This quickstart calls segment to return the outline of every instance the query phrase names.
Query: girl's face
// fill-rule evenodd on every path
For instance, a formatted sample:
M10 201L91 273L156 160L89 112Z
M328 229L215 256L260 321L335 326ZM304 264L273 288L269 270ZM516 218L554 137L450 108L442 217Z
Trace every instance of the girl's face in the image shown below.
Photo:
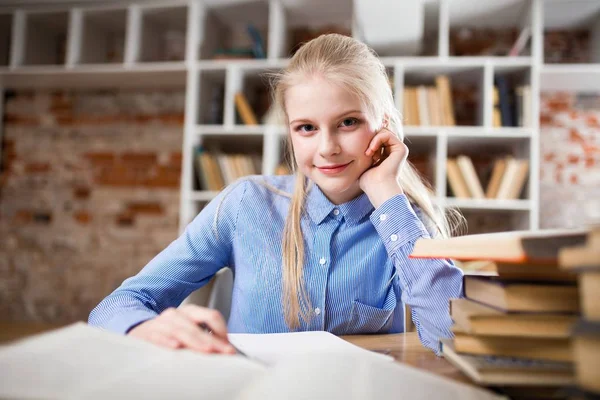
M286 110L289 120L290 133L296 162L301 172L319 186L321 190L333 204L340 204L351 200L360 194L359 178L372 164L372 158L364 153L376 132L371 129L365 109L357 97L343 88L320 77L313 77L291 87L285 93Z

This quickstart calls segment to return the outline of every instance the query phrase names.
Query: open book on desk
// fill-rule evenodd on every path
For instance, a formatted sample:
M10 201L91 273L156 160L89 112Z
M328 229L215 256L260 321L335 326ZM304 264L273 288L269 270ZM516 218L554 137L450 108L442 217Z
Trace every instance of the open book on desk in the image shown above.
M404 394L414 399L428 399L442 396L447 399L498 399L499 397L487 391L448 380L414 368L391 362L384 356L361 349L327 333L305 333L262 335L232 335L232 341L250 357L200 354L187 350L174 350L161 348L141 340L104 331L80 322L64 328L25 339L0 347L0 398L23 399L92 399L133 398L156 399L174 398L183 399L225 399L252 400L276 398L297 399L314 398L343 399L396 399ZM270 344L283 356L265 350L265 346Z

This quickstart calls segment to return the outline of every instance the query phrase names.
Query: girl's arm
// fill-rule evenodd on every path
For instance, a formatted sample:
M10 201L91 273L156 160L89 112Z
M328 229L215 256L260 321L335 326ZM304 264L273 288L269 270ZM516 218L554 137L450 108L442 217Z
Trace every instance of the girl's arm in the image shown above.
M439 339L453 337L450 329L452 322L449 312L449 299L462 297L462 271L449 260L431 259L413 259L409 258L416 240L420 238L429 238L430 236L422 222L418 217L404 194L399 194L387 200L371 214L370 219L378 232L396 269L396 276L392 284L398 285L401 290L403 303L409 305L411 309L413 321L417 329L419 337L423 345L432 349L439 355Z
M217 271L228 265L232 251L232 239L235 231L238 212L246 189L247 181L241 181L223 191L201 211L187 227L185 232L154 258L136 275L127 279L113 292L98 304L92 311L89 317L89 324L120 333L125 333L141 323L155 317L166 309L178 306L189 294L207 283ZM214 218L218 208L216 231L213 227Z

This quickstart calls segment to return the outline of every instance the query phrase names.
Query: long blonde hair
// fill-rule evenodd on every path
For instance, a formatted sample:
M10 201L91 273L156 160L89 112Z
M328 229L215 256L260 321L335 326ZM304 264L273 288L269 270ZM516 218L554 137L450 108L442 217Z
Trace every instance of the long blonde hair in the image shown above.
M388 120L388 128L397 134L400 140L404 140L400 113L394 103L392 92L384 65L368 46L350 37L337 34L325 34L304 44L295 54L283 72L272 75L273 95L274 104L289 123L285 107L285 96L286 90L300 81L316 74L339 84L362 100L371 121L379 121ZM308 187L307 178L301 173L296 171L296 184L291 200L282 239L283 262L283 302L286 322L291 329L299 328L300 317L306 322L309 318L310 303L303 280L303 269L305 257L304 239L300 223ZM435 206L432 200L434 194L431 188L419 175L411 164L407 162L401 170L397 178L410 202L419 207L423 214L422 219L428 230L436 236L447 237L451 235L452 218L447 217L441 209ZM288 137L288 146L291 150L291 141ZM294 161L291 166L296 170Z

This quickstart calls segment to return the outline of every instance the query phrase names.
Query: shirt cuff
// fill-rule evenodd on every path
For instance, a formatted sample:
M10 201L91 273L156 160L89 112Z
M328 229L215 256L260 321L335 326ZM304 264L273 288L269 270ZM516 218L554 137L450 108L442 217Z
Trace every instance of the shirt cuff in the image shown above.
M387 250L391 254L407 243L414 241L419 238L430 236L422 222L418 217L410 204L405 194L400 194L391 198L386 201L369 216L372 223L382 239Z
M138 325L157 316L158 314L150 310L128 310L127 313L119 314L110 319L103 327L107 330L112 331L117 333L126 334L133 328Z

